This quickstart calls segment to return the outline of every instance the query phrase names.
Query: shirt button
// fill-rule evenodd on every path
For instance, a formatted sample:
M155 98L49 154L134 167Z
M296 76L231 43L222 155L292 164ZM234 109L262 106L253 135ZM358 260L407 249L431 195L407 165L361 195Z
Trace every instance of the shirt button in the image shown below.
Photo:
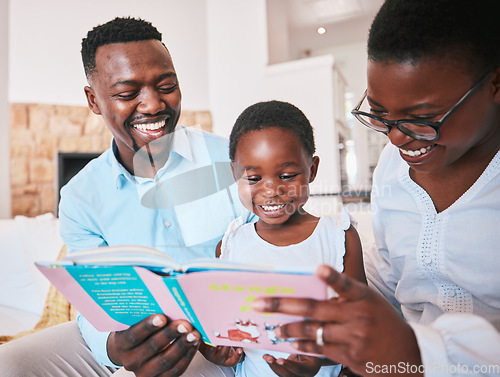
M456 291L455 290L451 290L449 293L450 298L451 297L455 297L456 293Z
M171 222L167 221L164 222L166 223L164 223L166 227L170 227L172 225Z
M427 257L424 259L424 263L427 265L430 265L432 263L432 259L431 257Z

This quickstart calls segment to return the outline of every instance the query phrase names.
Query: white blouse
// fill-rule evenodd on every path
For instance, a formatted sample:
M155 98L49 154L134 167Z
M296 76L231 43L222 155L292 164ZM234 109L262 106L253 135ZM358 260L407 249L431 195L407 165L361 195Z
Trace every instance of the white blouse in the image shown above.
M400 156L397 148L389 144L382 153L374 175L372 202L375 238L378 250L365 250L365 266L369 282L388 298L402 313L415 332L419 346L426 376L477 375L500 376L500 155L499 151L477 181L454 203L444 211L437 213L430 196L410 178L408 165Z
M244 223L239 219L233 220L223 238L221 248L221 258L252 264L266 264L278 266L299 266L304 268L321 264L328 264L340 271L344 270L345 242L345 231L351 226L351 220L348 214L344 209L339 217L329 216L321 217L313 233L307 238L299 243L286 246L276 246L264 240L257 234L254 223ZM287 358L290 354L279 352L250 348L245 348L245 360L236 366L236 377L265 376L276 376L262 356L266 354L270 354L277 358ZM327 377L338 376L342 365L323 366L315 377Z

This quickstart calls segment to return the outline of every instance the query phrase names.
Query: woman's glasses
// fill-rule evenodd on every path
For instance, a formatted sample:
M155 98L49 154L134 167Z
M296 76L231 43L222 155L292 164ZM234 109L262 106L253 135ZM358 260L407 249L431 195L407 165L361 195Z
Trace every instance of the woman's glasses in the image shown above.
M439 121L432 122L428 121L407 119L397 120L388 120L372 114L359 110L367 95L366 90L363 97L357 106L350 112L353 116L366 126L376 131L388 134L392 126L397 127L401 132L417 140L435 141L439 136L439 130L443 125L451 116L484 82L491 72L488 72L477 82L473 86Z

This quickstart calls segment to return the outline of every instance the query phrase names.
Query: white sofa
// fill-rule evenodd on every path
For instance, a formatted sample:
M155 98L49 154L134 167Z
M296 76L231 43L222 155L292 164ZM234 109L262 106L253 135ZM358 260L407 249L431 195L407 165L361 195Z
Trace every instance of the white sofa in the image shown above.
M0 220L0 335L13 335L21 331L32 329L39 319L44 306L49 287L49 282L35 267L34 262L40 260L52 260L56 259L63 245L59 232L59 221L51 213L32 218L18 216L14 219L8 220Z

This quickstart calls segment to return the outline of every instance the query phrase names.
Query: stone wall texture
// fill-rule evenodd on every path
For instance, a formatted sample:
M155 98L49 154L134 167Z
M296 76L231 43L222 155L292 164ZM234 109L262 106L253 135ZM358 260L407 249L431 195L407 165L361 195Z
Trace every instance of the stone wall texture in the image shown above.
M109 148L111 141L111 134L101 117L92 113L87 107L43 104L33 104L15 103L10 105L10 175L12 216L22 215L32 217L49 212L56 214L56 201L58 196L57 173L57 157L59 152L100 153ZM209 111L183 111L179 123L188 126L200 125L203 130L212 131L212 119Z

